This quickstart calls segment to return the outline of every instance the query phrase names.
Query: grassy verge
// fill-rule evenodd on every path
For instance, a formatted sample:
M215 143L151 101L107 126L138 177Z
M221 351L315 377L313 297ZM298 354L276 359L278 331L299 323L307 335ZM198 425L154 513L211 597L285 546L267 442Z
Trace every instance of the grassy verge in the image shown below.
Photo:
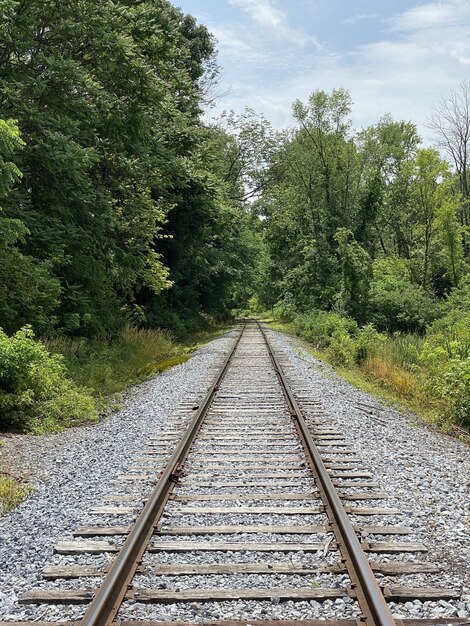
M181 342L176 342L168 331L126 328L117 339L109 340L62 339L46 340L46 346L50 352L63 354L68 374L75 384L90 389L95 397L102 403L127 388L188 360L194 351L209 341L223 334L228 328L214 325L210 330L198 333Z
M21 502L31 490L28 486L12 477L4 476L0 473L0 515L4 515Z
M425 383L426 372L417 367L405 367L398 357L400 346L394 345L392 340L372 355L359 364L352 361L346 366L337 363L336 353L327 348L321 348L308 341L298 333L295 323L284 322L267 316L262 319L275 329L297 337L300 341L302 346L313 356L329 364L335 372L347 381L359 389L378 397L386 404L401 410L409 410L426 422L470 444L470 437L469 432L454 423L441 419L446 410L446 402L445 398L433 396L427 389Z
M194 349L224 329L213 327L207 332L192 336L185 342L178 342L166 331L126 327L119 336L108 340L96 340L59 338L38 340L30 327L24 327L9 337L0 330L0 430L15 432L42 434L59 431L65 428L97 420L102 412L110 407L114 397L126 388L187 360Z

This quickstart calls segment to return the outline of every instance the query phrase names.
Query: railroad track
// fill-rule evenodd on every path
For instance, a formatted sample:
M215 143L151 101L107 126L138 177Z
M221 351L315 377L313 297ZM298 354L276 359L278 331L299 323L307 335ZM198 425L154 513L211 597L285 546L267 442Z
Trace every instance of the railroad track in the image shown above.
M425 546L412 540L412 528L387 524L387 518L400 512L384 505L387 498L339 431L331 427L317 400L303 393L301 383L290 384L288 366L273 353L264 330L255 321L243 324L225 361L218 368L207 394L196 404L186 401L136 460L128 474L120 477L121 489L90 512L96 523L77 529L74 540L61 542L56 546L56 562L43 570L44 584L22 595L22 604L40 605L32 623L38 625L50 604L82 607L79 618L65 620L81 626L103 626L121 622L122 626L161 626L169 620L176 624L218 624L225 626L272 624L264 618L266 603L279 607L275 624L315 626L466 624L459 618L400 620L393 617L394 608L404 602L459 599L459 590L394 584L416 574L433 574L440 569L432 563L406 559L405 555L426 552Z

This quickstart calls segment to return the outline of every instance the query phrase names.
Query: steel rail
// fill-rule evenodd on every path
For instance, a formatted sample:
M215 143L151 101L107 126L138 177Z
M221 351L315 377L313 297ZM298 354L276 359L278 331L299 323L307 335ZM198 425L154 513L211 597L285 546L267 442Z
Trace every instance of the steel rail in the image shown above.
M381 589L370 566L369 560L364 552L346 511L328 473L313 439L301 410L294 396L280 364L272 349L266 334L260 323L256 320L265 342L288 403L290 412L302 437L305 448L317 475L317 484L338 545L345 562L359 605L362 611L361 621L369 626L398 626L386 602Z
M120 605L129 589L147 545L157 526L163 509L178 478L178 473L199 430L215 395L234 355L245 329L245 323L233 346L220 369L215 379L190 423L144 507L130 531L121 549L109 569L103 581L89 605L83 617L79 622L80 626L110 626L118 613Z

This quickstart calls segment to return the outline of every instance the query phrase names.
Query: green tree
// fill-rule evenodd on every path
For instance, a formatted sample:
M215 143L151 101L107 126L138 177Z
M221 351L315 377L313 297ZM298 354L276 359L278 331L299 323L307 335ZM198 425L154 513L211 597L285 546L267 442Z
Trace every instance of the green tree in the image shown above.
M360 193L361 168L357 148L350 132L351 124L349 119L350 101L349 94L343 90L334 90L331 95L321 91L312 93L308 103L294 102L294 117L300 128L285 134L271 171L271 182L260 204L260 211L266 218L266 238L269 250L274 262L271 267L272 280L277 283L281 299L287 298L302 310L310 308L330 308L336 304L338 293L342 290L341 263L336 235L338 228L346 228L354 232L357 224Z
M335 236L338 246L337 252L340 260L341 274L341 287L336 299L336 308L352 317L361 323L366 323L366 316L371 268L371 260L369 255L355 239L351 230L344 228L339 228Z
M466 268L464 261L463 237L464 227L461 226L458 217L458 213L461 206L461 201L458 195L450 195L447 199L443 201L436 214L436 228L440 246L441 252L442 263L445 268L453 286L458 286L461 278Z
M54 323L53 311L57 307L60 290L59 282L51 277L51 269L48 263L42 263L20 252L18 245L24 242L29 232L21 220L5 217L0 206L0 327L9 333L16 331L24 324L29 323L41 331L50 330ZM13 120L0 120L0 201L7 200L14 186L21 178L21 173L13 160L24 145L20 137L17 125Z
M421 332L440 314L437 302L433 296L421 286L413 282L408 260L390 256L383 259L377 259L372 265L372 277L369 296L369 320L381 329L391 331L414 332Z
M83 0L58 6L54 0L26 0L22 3L8 2L3 13L3 37L0 46L0 114L15 114L26 145L17 164L24 173L16 191L5 202L5 216L22 221L31 234L21 242L21 252L48 264L61 286L61 301L57 312L59 326L68 332L92 334L112 332L136 316L136 297L144 288L156 296L170 285L167 268L162 264L159 237L163 223L174 202L175 189L184 188L190 178L188 165L197 128L202 89L200 82L214 49L208 31L164 0L130 3L123 0L109 4Z
M413 254L416 270L416 278L425 290L430 287L434 260L436 251L437 229L436 219L438 212L451 193L451 180L443 182L443 178L449 177L448 164L441 159L437 151L433 149L422 149L417 152L416 159L408 163L406 173L410 178L409 208L412 224L412 235L414 247Z
M363 174L361 188L361 199L356 236L358 240L373 256L395 254L409 259L411 243L408 236L409 225L408 196L409 192L408 177L403 177L402 172L408 162L414 160L420 141L415 125L407 122L395 122L389 115L385 115L375 124L358 134L358 146L361 157Z

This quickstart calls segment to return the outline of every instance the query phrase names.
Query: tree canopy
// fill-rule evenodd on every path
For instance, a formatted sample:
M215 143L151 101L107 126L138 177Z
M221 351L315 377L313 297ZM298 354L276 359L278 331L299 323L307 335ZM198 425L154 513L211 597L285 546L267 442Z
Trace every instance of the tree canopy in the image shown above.
M53 0L3 0L0 46L0 177L3 210L1 216L4 261L1 272L0 324L10 333L27 321L42 333L60 332L92 336L114 333L126 323L184 325L186 319L219 308L237 277L243 251L233 244L245 227L245 216L240 203L231 199L212 150L218 130L204 128L200 117L207 83L216 73L213 38L204 27L165 0L100 2L87 0L59 4Z

